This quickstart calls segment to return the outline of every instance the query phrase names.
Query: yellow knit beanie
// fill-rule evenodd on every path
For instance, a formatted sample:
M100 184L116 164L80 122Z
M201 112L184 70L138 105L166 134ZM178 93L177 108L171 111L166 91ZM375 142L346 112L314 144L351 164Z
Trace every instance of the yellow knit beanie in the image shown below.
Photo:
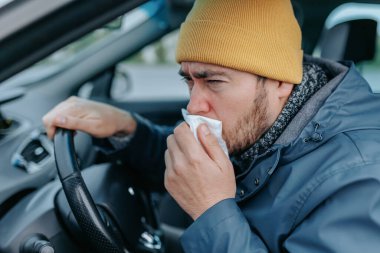
M187 61L209 63L259 75L272 79L298 84L302 81L302 61L303 53L301 49L301 31L294 15L290 0L197 0L182 26L180 32L176 55L177 63Z

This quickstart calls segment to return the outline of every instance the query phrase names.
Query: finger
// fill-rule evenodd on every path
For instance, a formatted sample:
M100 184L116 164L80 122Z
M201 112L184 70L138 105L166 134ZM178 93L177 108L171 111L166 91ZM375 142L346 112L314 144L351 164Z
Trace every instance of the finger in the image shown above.
M47 135L49 139L52 139L55 132L55 128L51 121L50 116L49 114L45 114L47 115L43 116L42 121L44 125L46 132Z
M76 117L59 115L54 118L52 124L56 127L54 128L59 127L72 130L77 130L86 132L90 134L92 134L91 128L92 129L94 128L96 124L93 120L83 119Z
M203 152L201 147L199 143L196 140L192 132L187 124L188 123L183 122L174 129L174 136L179 149L183 152L186 157L193 157L199 155Z
M177 170L181 170L181 166L182 167L184 166L182 165L187 163L187 159L184 154L180 149L177 142L175 137L173 136L175 135L169 135L167 139L167 152L170 159L170 164L175 172L177 172Z
M170 170L171 171L173 167L172 166L172 160L169 153L169 152L168 148L165 152L165 167L166 165L165 173L165 177L167 176L167 172L168 174Z
M51 126L45 127L47 136L48 136L48 138L52 140L56 131L56 129L53 125L49 125Z
M197 131L198 137L202 145L206 152L212 160L216 162L221 169L223 169L230 166L230 162L228 158L219 144L216 136L210 132L209 128L206 124L202 124L198 127Z
M68 106L68 104L67 100L62 102L57 105L43 116L42 121L46 130L47 136L51 139L52 139L55 133L56 129L55 122L62 120L63 119L57 119L57 115L62 115L66 114L64 113Z
M171 159L168 148L165 152L164 157L166 168L166 170L170 170L172 167L172 163Z
M166 168L164 174L164 185L169 193L171 188L170 188L173 181L173 173L174 173L172 165L172 161L169 152L169 150L167 149L164 156Z

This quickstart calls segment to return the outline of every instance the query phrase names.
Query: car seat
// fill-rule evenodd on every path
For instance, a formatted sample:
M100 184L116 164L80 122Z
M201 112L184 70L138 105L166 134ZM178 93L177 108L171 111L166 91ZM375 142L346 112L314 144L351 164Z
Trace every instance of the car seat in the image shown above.
M370 19L356 19L343 22L323 31L320 41L317 47L320 50L320 57L338 61L351 60L356 64L363 61L374 60L376 53L377 27L377 21Z

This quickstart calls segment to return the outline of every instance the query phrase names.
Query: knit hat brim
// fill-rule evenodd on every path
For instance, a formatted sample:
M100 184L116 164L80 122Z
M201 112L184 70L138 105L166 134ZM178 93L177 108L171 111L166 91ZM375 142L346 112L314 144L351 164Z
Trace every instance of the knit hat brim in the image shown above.
M265 40L262 39L262 35L259 33L253 35L238 27L223 23L199 20L201 21L188 21L182 24L177 48L176 57L177 62L200 62L213 64L255 74L269 78L295 84L300 84L302 77L302 60L303 54L302 50L289 47L281 41L278 40L278 34L272 34L269 30L265 35ZM248 47L247 44L253 45Z

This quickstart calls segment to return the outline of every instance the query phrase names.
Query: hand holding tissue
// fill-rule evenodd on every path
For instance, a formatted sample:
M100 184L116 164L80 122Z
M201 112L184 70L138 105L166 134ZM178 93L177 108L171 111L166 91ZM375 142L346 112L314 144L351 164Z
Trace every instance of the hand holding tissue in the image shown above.
M187 110L183 109L182 110L182 114L184 118L184 119L189 126L194 135L195 138L199 144L199 142L197 134L197 129L200 124L206 124L209 128L211 132L211 133L215 135L217 139L219 144L226 155L228 157L229 157L228 152L228 150L225 142L222 137L222 122L217 120L197 115L190 115Z

